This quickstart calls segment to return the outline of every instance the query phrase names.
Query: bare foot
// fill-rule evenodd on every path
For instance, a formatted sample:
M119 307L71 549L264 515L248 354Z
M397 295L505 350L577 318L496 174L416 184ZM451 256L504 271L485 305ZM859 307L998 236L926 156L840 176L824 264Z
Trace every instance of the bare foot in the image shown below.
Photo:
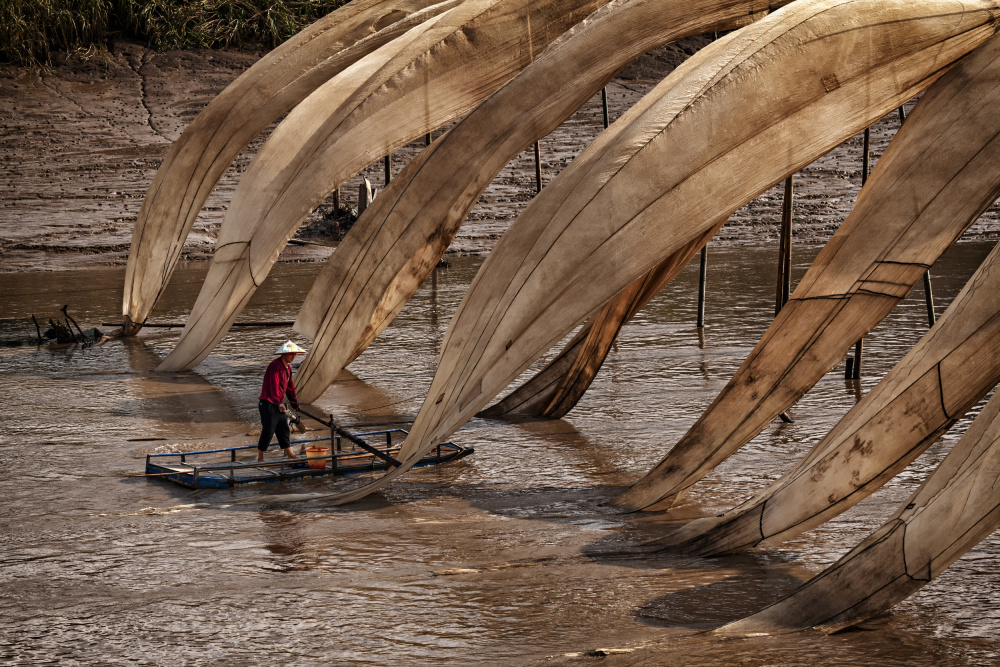
M287 448L283 450L286 457L291 459L295 459L299 458L298 456L294 454L291 448Z
M264 460L264 455L263 453L259 453L257 457L257 462L259 463L263 463L265 459Z

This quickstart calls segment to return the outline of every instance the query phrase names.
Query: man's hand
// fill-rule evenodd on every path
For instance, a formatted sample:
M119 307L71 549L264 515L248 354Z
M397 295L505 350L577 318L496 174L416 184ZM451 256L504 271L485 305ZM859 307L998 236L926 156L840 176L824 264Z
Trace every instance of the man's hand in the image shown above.
M284 413L286 413L286 408L284 404L279 404L278 407L279 412Z

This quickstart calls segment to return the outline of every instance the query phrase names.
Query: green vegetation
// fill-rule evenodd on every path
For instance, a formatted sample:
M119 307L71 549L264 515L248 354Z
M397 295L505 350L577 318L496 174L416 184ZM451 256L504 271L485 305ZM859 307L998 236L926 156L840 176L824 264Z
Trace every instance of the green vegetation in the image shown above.
M109 2L101 0L0 0L0 60L25 64L49 61L52 50L69 50L74 47L88 45L102 39L107 32L109 20Z
M0 0L0 61L22 64L50 63L53 52L68 51L105 43L110 37L119 36L135 39L155 49L218 48L258 45L275 46L347 1L345 0Z

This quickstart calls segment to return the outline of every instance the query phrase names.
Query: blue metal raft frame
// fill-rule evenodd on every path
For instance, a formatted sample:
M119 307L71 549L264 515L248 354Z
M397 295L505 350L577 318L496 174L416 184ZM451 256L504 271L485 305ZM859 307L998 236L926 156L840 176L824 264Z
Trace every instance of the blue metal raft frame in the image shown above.
M190 488L228 488L244 484L273 482L338 475L353 474L386 469L394 458L408 432L401 428L357 434L356 439L377 437L384 442L363 449L355 447L355 442L340 436L291 441L292 445L322 442L333 443L327 455L295 459L281 457L260 463L256 462L257 445L187 452L153 453L146 455L146 474ZM474 449L445 442L420 459L414 467L436 465L456 460L474 453ZM307 461L326 463L324 468L310 468ZM240 460L239 454L244 452L253 454L248 460ZM351 449L343 449L344 444L350 445Z

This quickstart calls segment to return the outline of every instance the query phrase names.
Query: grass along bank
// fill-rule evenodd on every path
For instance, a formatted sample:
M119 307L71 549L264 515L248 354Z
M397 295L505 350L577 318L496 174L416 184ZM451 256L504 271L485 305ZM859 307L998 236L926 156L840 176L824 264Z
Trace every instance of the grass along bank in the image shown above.
M0 0L0 62L24 65L50 64L53 53L106 45L110 48L115 38L124 37L134 39L153 49L236 48L251 46L275 46L300 31L304 27L344 4L348 0L203 0L192 2L181 0Z

